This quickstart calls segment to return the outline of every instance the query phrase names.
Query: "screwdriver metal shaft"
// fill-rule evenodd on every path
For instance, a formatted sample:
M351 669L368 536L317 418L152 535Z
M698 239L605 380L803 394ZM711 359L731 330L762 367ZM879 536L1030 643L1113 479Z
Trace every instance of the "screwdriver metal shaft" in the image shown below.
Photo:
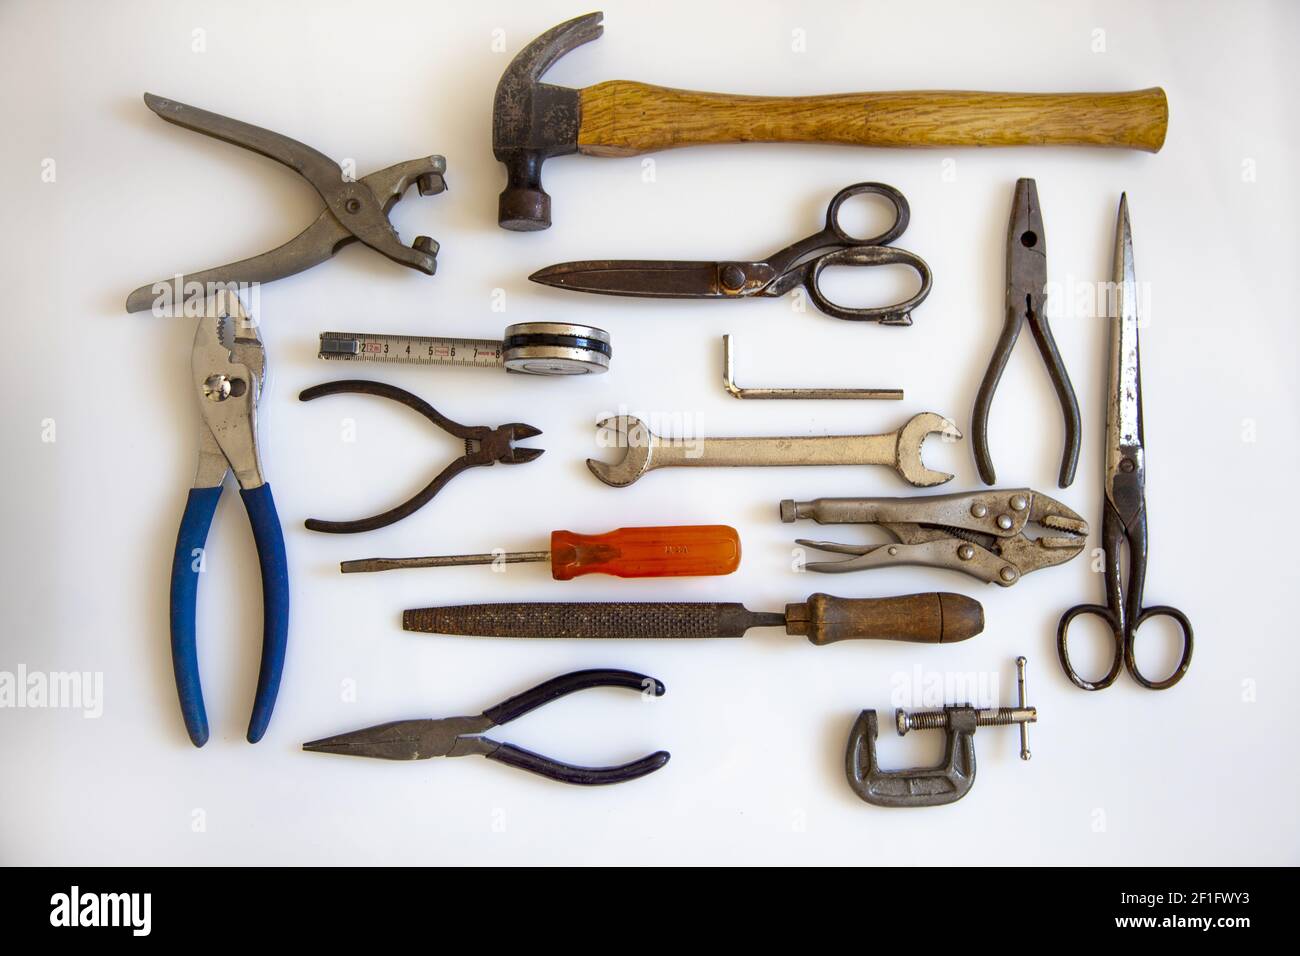
M401 569L479 565L488 565L496 563L525 563L550 561L551 551L532 551L528 552L496 552L479 554L413 557L409 558L376 558L353 560L341 562L340 569L343 573L370 572Z

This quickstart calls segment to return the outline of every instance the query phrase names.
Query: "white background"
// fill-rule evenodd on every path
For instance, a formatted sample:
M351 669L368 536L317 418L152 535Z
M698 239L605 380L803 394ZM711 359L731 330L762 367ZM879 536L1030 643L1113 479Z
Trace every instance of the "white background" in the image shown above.
M564 157L545 164L556 226L542 234L509 234L495 225L503 171L490 155L492 91L511 56L536 34L585 10L570 3L6 3L0 12L5 290L2 670L102 672L103 716L66 709L0 710L0 861L52 863L419 862L1298 863L1295 797L1296 559L1293 508L1296 443L1296 4L606 3L606 36L564 57L546 79L575 87L615 78L764 95L887 89L1121 90L1163 85L1172 116L1162 153L1062 149L899 151L775 145L696 148L622 160ZM830 578L791 571L796 535L869 541L867 530L780 524L779 499L912 492L886 469L662 470L626 490L604 487L585 470L597 417L614 411L686 416L699 435L887 432L922 409L953 416L963 428L1002 318L1004 231L1015 178L1035 176L1044 212L1050 278L1063 289L1108 278L1118 195L1130 194L1138 278L1151 289L1143 346L1151 549L1147 602L1180 605L1196 624L1196 659L1176 690L1152 694L1125 677L1099 695L1069 685L1054 656L1055 623L1066 606L1103 597L1087 556L1001 590L949 572L909 568ZM285 527L292 577L291 646L274 722L257 747L243 741L257 667L262 611L253 542L236 495L228 489L213 526L200 598L200 654L213 740L195 751L178 715L168 650L166 593L175 530L192 474L198 417L187 383L193 321L124 314L125 294L144 281L241 258L281 243L315 216L320 203L306 183L270 160L161 122L140 101L146 90L280 131L366 172L435 151L448 156L450 192L430 199L412 192L392 213L405 242L427 233L443 244L433 279L358 247L261 291L260 312L272 373L261 416L263 457ZM932 265L935 287L908 330L848 325L781 301L660 303L567 294L525 280L538 267L575 257L759 258L818 227L832 193L860 179L890 182L910 198L913 223L899 242ZM818 590L863 597L948 589L980 598L988 626L979 638L947 648L864 643L818 648L772 629L717 643L531 643L405 634L402 608L488 600L733 600L771 611ZM616 690L573 696L497 733L502 738L576 763L618 762L663 747L673 760L651 778L603 790L566 787L478 759L390 763L300 753L301 741L401 717L469 714L558 673L596 665L637 669L664 679L669 693L653 705ZM995 675L1009 698L1017 653L1030 657L1033 761L1021 764L1014 730L981 730L974 792L950 808L896 812L862 804L843 779L845 735L860 708L882 712L881 760L890 768L938 759L938 734L896 739L886 718L916 679ZM1023 336L996 397L990 431L1001 485L1054 493L1099 528L1106 328L1060 294L1054 327L1085 417L1077 482L1058 493L1059 412L1030 335ZM551 581L543 565L339 576L341 558L544 547L549 530L705 522L739 527L746 559L729 579ZM610 329L616 354L608 376L539 381L480 370L326 366L314 356L322 329L497 336L508 322L570 320ZM334 538L304 531L303 518L367 515L405 499L456 450L412 412L360 395L299 404L299 389L352 372L402 385L468 424L526 421L544 429L537 463L472 471L415 516L381 532ZM905 387L904 403L739 403L719 385L723 332L735 335L741 384ZM968 442L926 448L928 462L958 475L944 492L979 486ZM889 278L856 276L831 288L861 298L901 291ZM1140 657L1155 672L1173 653L1153 626Z

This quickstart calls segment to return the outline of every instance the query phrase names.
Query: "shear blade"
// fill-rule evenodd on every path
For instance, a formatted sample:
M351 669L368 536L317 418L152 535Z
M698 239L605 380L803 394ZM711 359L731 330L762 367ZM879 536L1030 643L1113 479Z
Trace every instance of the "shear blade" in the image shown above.
M640 260L610 260L569 262L551 266L534 273L529 277L531 281L554 287L591 293L643 297L689 298L718 296L717 263Z

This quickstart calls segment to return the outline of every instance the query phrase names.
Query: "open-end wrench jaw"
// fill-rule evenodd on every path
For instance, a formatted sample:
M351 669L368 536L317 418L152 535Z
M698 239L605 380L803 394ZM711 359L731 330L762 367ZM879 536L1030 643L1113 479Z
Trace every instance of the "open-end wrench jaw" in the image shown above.
M933 434L941 434L947 442L962 439L962 434L954 422L935 413L925 412L914 416L899 431L896 451L895 468L902 477L912 485L920 487L931 487L945 483L953 479L954 475L926 468L922 462L921 451L926 438Z
M616 446L624 450L622 458L614 463L592 458L586 460L587 466L594 476L604 483L614 487L624 487L633 483L648 471L652 466L654 436L640 419L629 415L606 417L597 423L598 434L611 434L615 436Z

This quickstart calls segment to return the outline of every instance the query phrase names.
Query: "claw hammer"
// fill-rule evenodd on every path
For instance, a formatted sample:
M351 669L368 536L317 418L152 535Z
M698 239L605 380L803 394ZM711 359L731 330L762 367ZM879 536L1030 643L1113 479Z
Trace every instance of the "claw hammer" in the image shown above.
M567 52L601 36L603 13L595 12L562 23L533 40L514 57L499 81L493 104L493 154L506 167L507 183L499 201L499 225L513 231L537 231L551 226L550 197L541 186L541 167L547 157L576 153L598 156L628 156L679 146L750 142L823 143L881 147L1064 145L1116 147L1158 152L1164 141L1168 118L1167 98L1161 88L1109 93L1015 93L967 91L902 91L795 97L749 96L678 90L618 79L575 90L541 82L542 75Z

